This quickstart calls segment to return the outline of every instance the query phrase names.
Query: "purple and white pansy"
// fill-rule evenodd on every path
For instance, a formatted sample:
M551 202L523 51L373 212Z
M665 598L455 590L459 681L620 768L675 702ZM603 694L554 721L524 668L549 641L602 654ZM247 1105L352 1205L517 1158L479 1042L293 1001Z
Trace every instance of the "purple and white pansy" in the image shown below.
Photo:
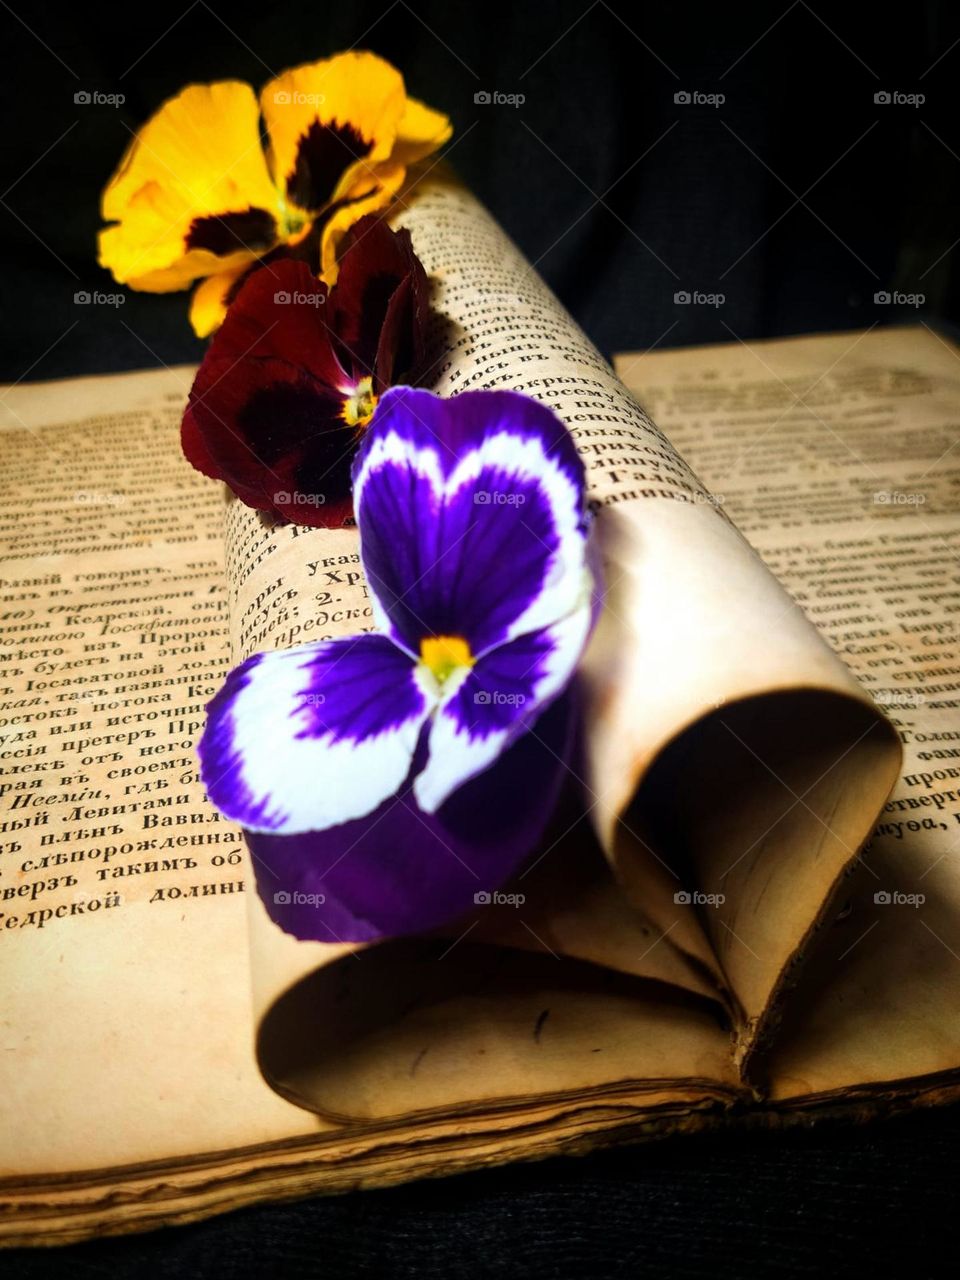
M298 937L354 941L433 928L471 909L476 894L501 885L532 850L553 810L573 739L571 680L593 624L595 584L589 555L583 466L567 428L547 407L513 391L470 392L448 399L401 386L384 394L354 463L354 505L377 631L253 656L234 670L208 708L208 722L200 744L201 774L212 802L247 831L261 894L273 919Z

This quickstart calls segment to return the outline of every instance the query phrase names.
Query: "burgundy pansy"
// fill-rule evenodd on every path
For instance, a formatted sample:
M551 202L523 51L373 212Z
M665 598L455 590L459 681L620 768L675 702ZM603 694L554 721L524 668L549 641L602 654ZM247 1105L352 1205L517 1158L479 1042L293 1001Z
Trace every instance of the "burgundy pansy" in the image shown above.
M406 230L395 231L373 214L357 222L345 238L337 284L329 290L302 261L282 257L252 272L237 294L198 371L183 420L181 436L185 456L202 473L225 482L245 504L301 525L339 527L352 516L351 466L356 448L383 392L393 384L415 382L423 364L429 306L427 278Z

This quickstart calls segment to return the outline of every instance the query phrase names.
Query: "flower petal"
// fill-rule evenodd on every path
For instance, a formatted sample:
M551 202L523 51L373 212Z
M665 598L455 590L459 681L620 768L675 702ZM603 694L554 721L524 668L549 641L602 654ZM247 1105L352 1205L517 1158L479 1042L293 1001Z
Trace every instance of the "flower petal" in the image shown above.
M566 775L576 722L576 706L570 694L557 700L537 722L537 734L520 738L492 768L460 789L436 814L421 814L411 794L409 780L368 817L322 831L290 836L247 833L257 885L269 915L281 928L299 938L333 942L356 942L432 929L474 909L475 894L502 886L540 842Z
M343 239L343 259L332 301L332 325L346 348L356 374L374 377L374 391L379 395L394 381L412 382L423 359L429 304L426 273L414 251L408 230L394 231L385 220L368 214L352 226Z
M590 577L585 556L587 526L583 467L567 428L549 409L518 393L489 391L467 392L448 400L406 387L387 391L363 440L354 468L354 504L361 535L362 555L379 623L415 653L424 635L460 635L467 639L475 656L518 635L547 626L573 610L590 592Z
M392 160L405 166L412 164L430 154L446 143L452 135L453 127L448 117L428 107L417 99L407 98L404 113L399 124L397 138L391 156Z
M245 503L306 525L339 526L351 514L350 469L358 433L342 420L345 374L335 354L326 317L327 291L303 263L285 257L255 270L242 286L201 365L192 388L181 438L185 454L200 471L224 480Z
M241 279L250 268L251 264L241 264L228 271L220 272L201 281L194 290L191 298L189 317L194 333L201 338L209 337L222 323L232 295Z
M321 829L367 815L398 789L409 771L422 725L431 708L428 698L417 682L412 661L383 636L366 635L300 646L294 649L255 655L233 671L208 707L207 724L199 746L202 779L211 800L225 815L254 831L293 833Z
M223 270L230 270L270 250L280 235L281 204L259 142L259 109L251 87L235 80L190 86L162 106L137 134L103 194L102 209L104 220L115 223L100 234L100 262L120 281L145 290L164 291L183 288L193 280Z
M261 94L261 108L270 138L270 158L275 181L284 192L288 203L312 214L351 191L358 176L389 157L406 104L403 77L389 63L370 52L352 51L288 70L265 86Z
M344 235L362 216L380 211L386 207L403 184L406 172L403 167L390 163L385 163L360 171L344 199L321 216L322 226L319 253L321 278L330 286L337 282Z
M533 731L545 707L566 688L577 666L591 628L591 610L587 602L566 617L548 628L523 635L483 656L438 712L429 730L427 764L414 782L413 792L422 810L433 813L465 782L486 770L520 735Z

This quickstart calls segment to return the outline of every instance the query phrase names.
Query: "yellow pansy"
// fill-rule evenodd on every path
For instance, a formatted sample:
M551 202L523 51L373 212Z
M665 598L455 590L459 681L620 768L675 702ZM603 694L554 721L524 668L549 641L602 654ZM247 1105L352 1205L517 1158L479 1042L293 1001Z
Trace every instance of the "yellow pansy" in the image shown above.
M102 196L102 215L109 224L100 234L99 261L121 283L156 293L180 290L199 280L190 313L195 332L204 337L219 325L231 296L252 262L281 251L305 257L331 286L336 279L338 242L354 221L385 206L404 183L407 167L447 142L453 130L446 116L407 96L401 73L374 53L352 51L286 71L263 88L258 102L251 87L238 80L189 86L161 107L136 135ZM261 117L269 139L265 153L261 141Z

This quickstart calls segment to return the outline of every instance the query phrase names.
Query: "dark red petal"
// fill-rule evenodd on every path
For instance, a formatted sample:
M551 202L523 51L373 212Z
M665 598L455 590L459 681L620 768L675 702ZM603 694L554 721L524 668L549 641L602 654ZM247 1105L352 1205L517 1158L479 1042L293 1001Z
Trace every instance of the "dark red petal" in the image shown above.
M396 232L372 214L358 222L349 234L337 284L330 293L303 261L276 254L246 276L196 376L182 428L183 451L203 474L223 479L245 503L301 524L333 528L350 517L351 463L361 432L343 422L344 399L362 377L372 376L377 395L394 382L413 380L422 362L429 309L427 278L406 230Z
M328 292L326 285L315 277L305 263L288 258L280 258L261 265L247 276L209 348L208 355L219 360L280 359L304 371L323 383L334 384L342 377L329 341Z
M302 262L279 259L254 271L242 286L197 373L181 429L185 455L202 473L223 479L244 502L261 510L269 510L302 524L342 523L350 509L350 468L356 433L341 420L346 378L333 350L326 322L327 291Z
M202 432L189 405L184 414L181 426L181 443L184 454L189 462L204 475L216 479L223 479L221 470L208 449L203 432Z
M421 306L414 276L410 275L404 279L391 297L381 330L375 364L374 391L379 396L392 385L415 383L424 362L425 338L427 307Z
M381 392L393 381L412 379L422 358L428 309L428 286L425 270L414 252L409 230L394 231L380 216L371 214L360 219L345 235L337 282L331 298L332 324L348 353L357 376L377 374ZM405 281L408 303L402 306L393 304L394 297ZM383 332L390 317L389 336L385 347Z

